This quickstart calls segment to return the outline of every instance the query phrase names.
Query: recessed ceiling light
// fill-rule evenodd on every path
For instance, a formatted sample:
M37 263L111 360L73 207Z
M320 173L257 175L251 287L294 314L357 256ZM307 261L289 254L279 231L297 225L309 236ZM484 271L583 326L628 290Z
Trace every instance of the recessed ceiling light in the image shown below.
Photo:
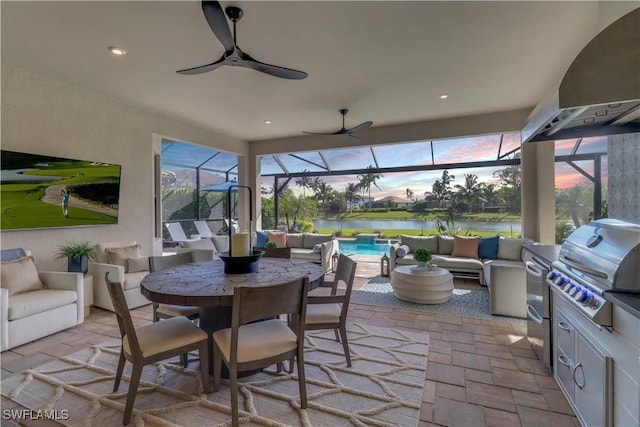
M443 94L439 96L441 100L442 99L447 99L448 97L448 95L447 94Z
M265 120L264 123L266 124L270 124L273 122L270 120Z
M124 49L114 46L109 46L108 49L109 52L115 55L121 56L126 54L126 52Z

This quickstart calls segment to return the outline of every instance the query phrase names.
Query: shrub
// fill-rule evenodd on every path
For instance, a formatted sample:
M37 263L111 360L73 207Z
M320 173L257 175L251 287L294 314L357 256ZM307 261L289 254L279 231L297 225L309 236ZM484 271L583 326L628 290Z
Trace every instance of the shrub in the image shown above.
M428 249L424 248L419 248L414 252L413 256L416 261L421 262L428 262L432 259L432 255L430 251Z

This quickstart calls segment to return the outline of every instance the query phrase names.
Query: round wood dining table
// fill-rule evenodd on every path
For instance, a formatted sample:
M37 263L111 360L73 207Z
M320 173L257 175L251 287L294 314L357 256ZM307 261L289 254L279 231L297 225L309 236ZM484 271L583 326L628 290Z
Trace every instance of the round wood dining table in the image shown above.
M165 304L200 307L199 326L209 335L209 372L213 373L213 333L217 330L230 327L234 286L267 286L285 283L306 277L309 279L309 291L317 287L324 281L324 272L321 266L308 261L291 259L263 257L260 261L258 271L254 273L240 274L224 274L224 263L220 260L202 261L183 265L150 273L140 283L141 293L152 302Z

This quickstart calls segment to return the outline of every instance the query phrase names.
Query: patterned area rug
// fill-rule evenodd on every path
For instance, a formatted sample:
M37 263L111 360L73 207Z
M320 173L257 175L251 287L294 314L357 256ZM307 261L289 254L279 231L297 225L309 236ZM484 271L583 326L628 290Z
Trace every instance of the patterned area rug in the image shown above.
M239 393L241 424L271 426L386 426L390 425L417 426L426 371L429 336L424 332L350 324L348 330L353 368L347 368L340 343L336 342L333 331L308 332L305 353L308 405L306 410L300 409L297 376L276 372L275 367L243 379ZM131 364L127 364L119 392L112 393L120 343L115 341L99 345L2 380L2 409L27 408L48 415L54 414L61 424L72 426L121 426ZM182 369L177 359L145 367L130 426L213 426L230 425L230 393L227 382L223 382L219 391L205 395L202 391L196 352L188 369ZM3 410L3 426L6 418Z
M495 316L491 314L488 288L478 285L456 284L451 298L448 302L440 304L420 304L404 301L395 297L389 278L377 276L373 278L351 296L351 302L358 304L402 309L448 315L501 321L511 323L519 323L524 324L525 320L504 316Z

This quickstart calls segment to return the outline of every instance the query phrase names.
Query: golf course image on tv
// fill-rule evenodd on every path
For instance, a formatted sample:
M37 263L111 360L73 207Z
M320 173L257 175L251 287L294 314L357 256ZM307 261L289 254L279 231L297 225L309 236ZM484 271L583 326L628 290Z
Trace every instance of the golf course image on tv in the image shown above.
M84 226L118 223L118 210L121 166L107 163L62 158L10 151L0 150L1 175L0 182L0 230L29 229L51 227Z

